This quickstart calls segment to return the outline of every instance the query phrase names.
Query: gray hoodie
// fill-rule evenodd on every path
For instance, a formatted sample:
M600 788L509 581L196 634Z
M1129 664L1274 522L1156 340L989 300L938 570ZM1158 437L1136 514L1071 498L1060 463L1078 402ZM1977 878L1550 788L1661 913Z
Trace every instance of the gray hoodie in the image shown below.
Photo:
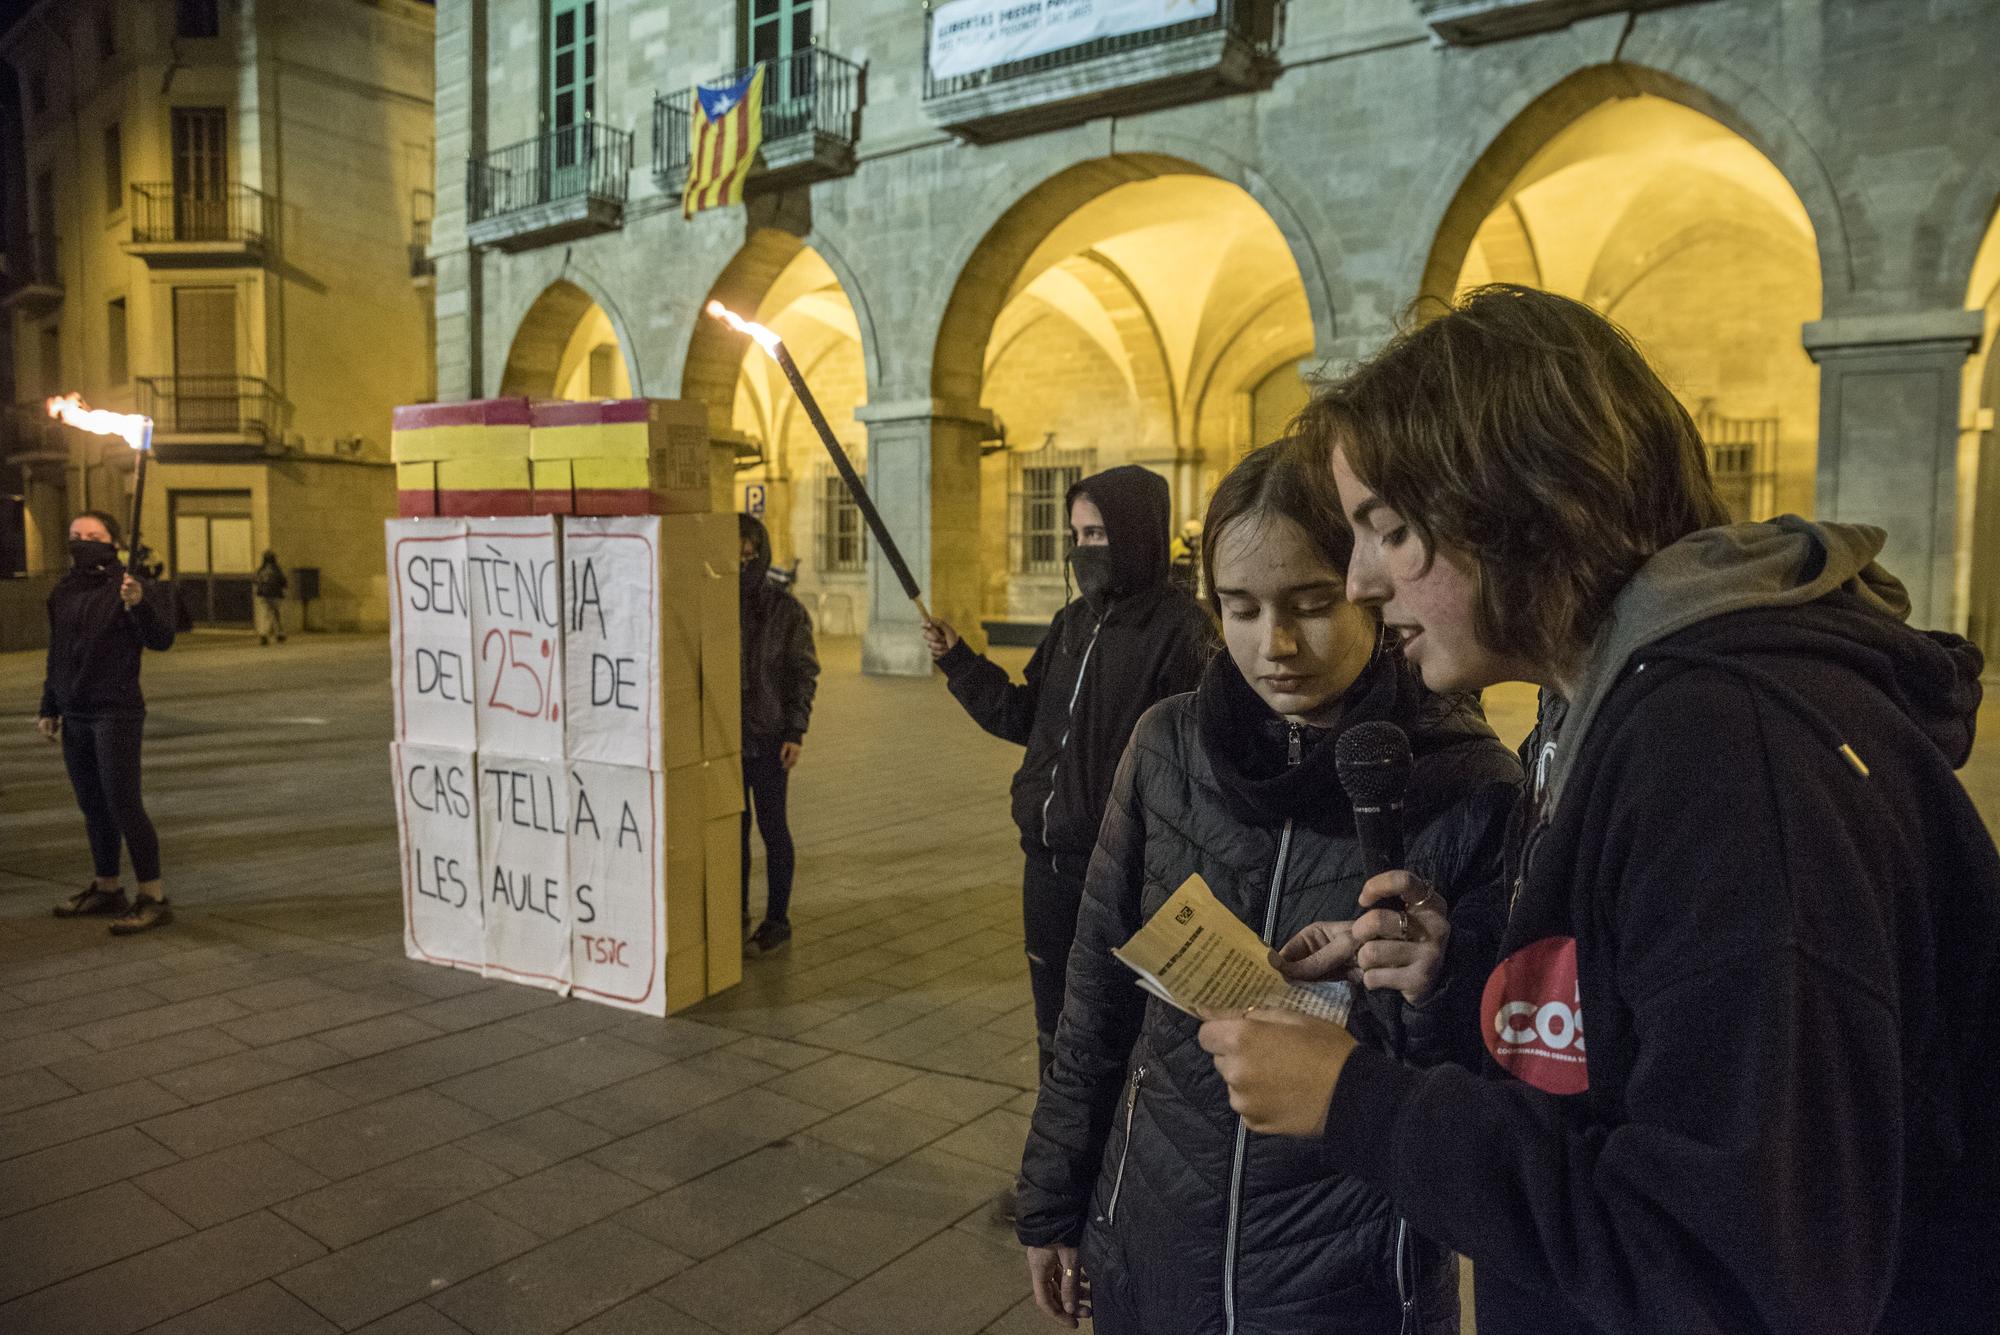
M1802 606L1843 588L1872 608L1905 622L1911 605L1903 585L1874 561L1887 539L1884 530L1866 525L1812 522L1788 514L1766 522L1735 524L1693 532L1651 557L1617 595L1569 698L1543 691L1540 753L1530 759L1533 780L1543 811L1552 813L1600 705L1635 653L1690 626L1722 615L1757 608Z

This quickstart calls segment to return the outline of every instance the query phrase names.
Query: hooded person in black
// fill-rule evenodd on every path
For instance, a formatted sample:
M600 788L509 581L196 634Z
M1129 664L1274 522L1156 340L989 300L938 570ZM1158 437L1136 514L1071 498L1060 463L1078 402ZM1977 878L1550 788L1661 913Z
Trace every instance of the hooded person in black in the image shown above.
M791 938L788 910L796 859L786 809L789 772L798 761L810 721L819 670L809 614L795 596L770 578L772 551L767 529L755 516L739 514L743 764L746 798L741 824L743 922L749 926L750 835L753 813L766 850L767 901L764 920L749 937L745 950L754 955L773 951Z
M928 623L925 636L953 694L981 728L1026 748L1012 786L1012 811L1026 856L1023 889L1024 931L1043 1067L1049 1061L1084 879L1116 768L1139 717L1156 701L1192 689L1216 643L1208 614L1169 579L1170 494L1165 480L1144 467L1126 465L1083 478L1064 498L1075 543L1067 558L1080 594L1057 613L1017 685L1001 667L969 648L945 622Z
M140 754L146 708L139 681L142 650L165 651L174 643L174 625L154 586L129 572L117 559L118 521L102 512L85 512L70 524L72 566L47 599L51 631L37 727L46 739L61 742L66 768L86 824L96 877L93 882L55 907L56 917L111 917L111 932L122 935L166 924L173 917L161 884L158 837L141 800ZM119 880L121 843L130 853L138 891L138 901L129 903Z
M1458 687L1519 678L1543 685L1543 715L1525 750L1532 779L1512 822L1499 948L1459 1065L1417 1072L1385 1062L1328 1026L1229 1018L1201 1034L1251 1126L1315 1140L1327 1165L1381 1186L1414 1224L1473 1259L1481 1335L1899 1333L1974 1335L2000 1323L2000 855L1954 771L1970 754L1981 656L1959 636L1910 628L1903 588L1877 564L1880 530L1795 519L1730 524L1709 482L1695 428L1631 346L1590 309L1545 293L1499 286L1403 338L1308 409L1357 532L1349 594L1378 608L1428 682Z

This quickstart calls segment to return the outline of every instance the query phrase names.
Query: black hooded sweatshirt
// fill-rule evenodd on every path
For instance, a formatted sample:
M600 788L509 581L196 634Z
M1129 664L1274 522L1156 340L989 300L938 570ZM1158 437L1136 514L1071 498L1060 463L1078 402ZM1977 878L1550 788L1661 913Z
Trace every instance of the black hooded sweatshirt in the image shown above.
M961 642L938 661L953 694L985 731L1027 748L1012 786L1012 811L1027 855L1049 857L1059 874L1083 880L1116 767L1139 717L1158 700L1193 689L1215 644L1213 622L1185 591L1169 581L1169 489L1164 479L1140 466L1126 465L1083 478L1065 496L1065 516L1077 496L1088 496L1103 516L1112 571L1112 596L1102 603L1079 596L1059 611L1025 670L1025 684L1015 685L1002 668Z
M1536 779L1516 816L1501 959L1480 999L1481 1077L1455 1066L1417 1072L1357 1049L1337 1082L1322 1146L1329 1165L1384 1186L1413 1224L1474 1260L1480 1335L1613 1332L1990 1335L2000 1324L2000 855L1953 770L1969 755L1979 697L1979 653L1957 637L1906 629L1902 590L1872 563L1880 532L1787 521L1704 531L1652 559L1681 572L1646 598L1621 594L1603 648L1562 710L1551 699L1526 751ZM1762 564L1764 585L1744 592L1740 571Z
M73 567L52 590L47 603L51 632L47 654L45 681L39 711L42 717L73 715L81 717L141 716L146 710L139 682L142 649L164 651L174 644L174 623L157 585L141 580L145 597L127 612L118 594L126 568L115 560L93 568Z
M756 554L742 563L740 574L741 673L743 753L749 756L774 756L784 743L800 743L809 727L819 671L809 613L792 593L776 585L769 577L772 556L768 532L760 522L743 526L756 542Z

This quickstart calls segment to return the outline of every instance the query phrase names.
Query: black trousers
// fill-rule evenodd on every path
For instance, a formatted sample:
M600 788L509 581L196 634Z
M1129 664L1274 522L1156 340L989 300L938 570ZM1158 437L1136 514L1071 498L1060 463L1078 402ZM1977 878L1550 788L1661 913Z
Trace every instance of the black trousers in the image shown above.
M61 739L65 763L78 804L84 815L96 876L113 880L119 876L121 840L130 853L135 879L142 884L160 878L159 846L156 832L143 806L141 794L141 746L144 716L114 716L94 717L66 714L61 719Z
M1055 869L1049 854L1037 851L1026 856L1023 880L1023 927L1035 1013L1041 1071L1045 1071L1053 1056L1055 1031L1063 1007L1068 961L1075 935L1084 886L1081 879L1069 877Z
M753 814L765 847L767 888L766 921L786 924L795 868L795 847L787 824L786 804L789 774L776 754L743 756L746 797L741 822L742 886L743 917L749 919L750 841Z

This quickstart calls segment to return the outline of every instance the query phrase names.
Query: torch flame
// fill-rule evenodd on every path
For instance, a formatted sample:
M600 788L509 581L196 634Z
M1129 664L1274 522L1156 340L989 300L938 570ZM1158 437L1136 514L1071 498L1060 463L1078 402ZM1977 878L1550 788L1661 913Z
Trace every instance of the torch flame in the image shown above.
M777 355L776 350L781 341L775 332L761 325L744 319L729 310L717 300L710 300L705 309L710 316L722 320L738 331L751 337L775 360Z
M47 398L45 405L49 416L71 426L96 434L120 437L135 450L144 450L153 424L149 418L136 414L123 414L89 408L81 399L80 394L73 392L63 396Z

